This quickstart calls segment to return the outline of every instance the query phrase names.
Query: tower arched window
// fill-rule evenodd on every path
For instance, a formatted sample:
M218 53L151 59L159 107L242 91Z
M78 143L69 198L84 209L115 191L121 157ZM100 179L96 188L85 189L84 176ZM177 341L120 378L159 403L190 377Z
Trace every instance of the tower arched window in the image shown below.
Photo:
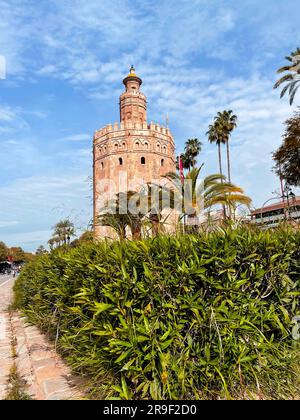
M146 160L145 157L141 157L141 164L144 165L146 164Z
M164 146L163 149L163 150L166 155L167 150L166 146Z
M145 142L145 150L149 150L149 146L148 142Z
M123 159L121 158L119 158L119 165L122 166L123 164Z
M124 141L122 144L123 149L126 149L126 143Z
M105 169L104 168L104 164L105 163L101 162L101 170Z
M160 144L157 144L157 151L160 152L161 146L160 148Z
M163 168L164 164L164 159L161 159L161 165Z
M140 145L138 141L136 142L135 143L135 149L137 149L138 150Z
M116 151L117 149L118 151L118 144L116 142L114 146Z

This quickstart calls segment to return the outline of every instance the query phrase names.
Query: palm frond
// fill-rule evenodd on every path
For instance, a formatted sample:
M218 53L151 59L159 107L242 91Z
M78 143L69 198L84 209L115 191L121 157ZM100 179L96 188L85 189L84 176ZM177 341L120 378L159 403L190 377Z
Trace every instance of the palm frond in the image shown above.
M293 80L293 76L294 75L288 74L284 76L275 83L274 88L275 89L277 89L281 84L287 82L287 81L291 81Z

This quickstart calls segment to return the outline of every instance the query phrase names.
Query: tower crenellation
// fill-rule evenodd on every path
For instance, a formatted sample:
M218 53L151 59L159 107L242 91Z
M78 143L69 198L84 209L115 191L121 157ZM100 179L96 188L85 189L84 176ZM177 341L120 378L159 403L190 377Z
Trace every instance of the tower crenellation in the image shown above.
M141 183L153 182L167 173L175 171L175 144L170 129L154 122L147 123L147 98L141 91L142 79L136 75L135 70L132 66L130 72L123 82L126 91L121 94L119 103L120 111L120 122L109 124L94 133L94 216L100 213L104 194L106 199L113 198L116 193L128 190L139 189ZM99 236L106 236L106 228L97 227L95 232ZM126 178L120 187L120 177ZM111 187L102 187L109 183Z

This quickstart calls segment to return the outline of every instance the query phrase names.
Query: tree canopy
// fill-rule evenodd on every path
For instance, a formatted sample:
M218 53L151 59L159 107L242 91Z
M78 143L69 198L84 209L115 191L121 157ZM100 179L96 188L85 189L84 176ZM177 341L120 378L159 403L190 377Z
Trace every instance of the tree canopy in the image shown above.
M275 162L275 172L285 180L288 185L295 186L300 186L300 108L295 112L294 116L287 120L285 124L286 128L285 132L283 136L283 142L277 151L273 154L273 158Z
M5 261L7 260L8 254L8 249L4 242L0 241L0 262Z

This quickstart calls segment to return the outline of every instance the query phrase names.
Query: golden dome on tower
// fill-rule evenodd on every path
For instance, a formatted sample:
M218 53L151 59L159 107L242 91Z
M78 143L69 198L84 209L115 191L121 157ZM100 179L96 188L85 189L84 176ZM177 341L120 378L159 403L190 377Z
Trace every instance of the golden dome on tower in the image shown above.
M130 76L137 77L136 73L135 75L135 69L133 65L132 65L130 69L130 72L127 77L132 77Z
M130 69L130 71L129 73L123 81L124 85L126 85L128 81L133 80L134 80L138 81L141 86L142 82L142 79L136 75L134 66L132 65Z

